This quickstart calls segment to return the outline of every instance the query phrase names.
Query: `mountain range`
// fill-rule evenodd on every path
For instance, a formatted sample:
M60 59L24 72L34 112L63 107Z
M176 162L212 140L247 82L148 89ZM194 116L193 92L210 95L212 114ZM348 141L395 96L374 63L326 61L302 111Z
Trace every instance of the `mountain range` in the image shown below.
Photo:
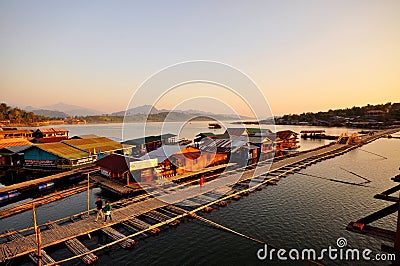
M33 112L34 113L38 115L49 116L47 117L56 118L64 118L72 116L83 116L98 115L103 113L103 112L96 110L88 108L75 105L72 105L61 102L54 104L40 107L26 106L22 107L22 109Z
M131 108L126 111L122 111L116 112L109 114L104 114L104 112L80 106L68 104L61 102L55 104L39 107L41 108L30 106L20 107L25 110L30 111L38 115L41 115L53 118L64 118L72 116L94 116L98 115L121 116L134 116L148 114L153 114L151 115L169 113L173 112L175 116L181 114L185 115L185 117L189 115L196 115L218 117L218 119L237 119L237 116L232 114L216 114L199 110L189 109L191 110L176 110L158 109L150 105L144 105L133 108ZM249 117L245 117L241 117L246 119Z

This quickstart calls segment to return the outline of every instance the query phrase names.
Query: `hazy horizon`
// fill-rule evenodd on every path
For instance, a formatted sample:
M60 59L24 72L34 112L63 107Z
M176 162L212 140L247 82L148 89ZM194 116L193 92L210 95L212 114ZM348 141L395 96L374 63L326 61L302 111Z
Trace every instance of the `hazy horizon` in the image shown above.
M252 1L245 4L238 1L204 1L195 3L182 1L161 2L109 1L84 2L80 1L47 1L1 1L0 6L0 31L2 38L0 45L0 73L1 101L13 105L39 107L63 102L109 113L125 110L133 93L149 76L170 65L189 60L210 60L225 63L240 70L253 79L267 99L274 115L321 111L332 109L400 101L400 30L400 1ZM183 108L220 113L226 112L223 107L199 101ZM193 96L196 90L212 90L208 88L197 89L192 86L183 91L179 100ZM172 109L178 102L178 97L160 103L159 109ZM249 116L249 111L238 108L242 115ZM141 104L154 104L144 97ZM229 100L223 93L218 93L219 98Z

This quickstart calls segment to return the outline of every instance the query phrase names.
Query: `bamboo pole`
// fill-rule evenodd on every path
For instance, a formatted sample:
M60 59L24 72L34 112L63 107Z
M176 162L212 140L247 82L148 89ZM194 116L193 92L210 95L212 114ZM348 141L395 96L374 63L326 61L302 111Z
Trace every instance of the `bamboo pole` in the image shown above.
M32 208L33 216L34 228L35 238L36 244L38 243L37 228L38 230L36 216L35 205L33 205Z
M90 209L90 181L89 172L87 175L88 179L86 180L88 181L87 186L87 209L88 217L89 219Z
M37 252L38 256L38 260L37 265L40 266L42 265L42 241L41 237L40 228L37 228L37 248L38 248Z
M398 213L397 222L396 237L394 245L395 255L395 260L394 265L400 265L400 201L396 204L398 204ZM399 194L399 200L400 198L400 192Z

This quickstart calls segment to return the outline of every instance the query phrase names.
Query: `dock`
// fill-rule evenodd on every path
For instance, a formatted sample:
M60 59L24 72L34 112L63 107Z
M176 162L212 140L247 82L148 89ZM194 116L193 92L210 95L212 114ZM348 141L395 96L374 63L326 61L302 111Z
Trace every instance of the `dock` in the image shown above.
M143 191L143 189L139 187L135 189L135 188L127 186L127 185L120 183L118 183L114 181L99 175L94 175L90 177L91 180L95 182L98 186L114 193L121 196L126 196L138 191Z
M302 130L301 132L300 130L301 138L306 139L308 138L313 139L322 139L335 140L339 138L339 136L326 135L325 132L325 130Z
M52 182L59 181L65 178L80 176L98 170L97 167L91 166L92 167L88 167L76 169L59 173L41 178L39 178L19 183L14 184L9 186L0 187L0 194L5 194L16 191L23 192L21 191L33 188L37 188L40 184L46 184Z
M241 169L233 169L222 173L216 178L205 183L203 187L178 185L165 190L156 198L148 196L142 196L140 200L128 202L119 208L115 208L112 213L113 220L106 224L95 222L93 216L87 216L73 222L61 224L57 227L50 230L43 226L39 226L41 230L42 246L44 248L56 245L96 231L105 232L114 232L113 242L55 263L60 263L79 258L102 249L107 246L122 243L129 239L135 242L135 237L145 234L161 227L170 225L175 221L188 216L195 217L195 213L206 209L223 201L227 202L234 199L238 199L257 189L270 185L284 177L320 161L329 159L355 149L380 137L399 130L399 129L381 131L373 136L364 136L361 143L356 145L338 144L333 144L283 157L272 161L262 161L256 166L245 166L246 172ZM14 258L35 252L38 248L31 244L35 242L35 235L31 229L19 230L26 233L22 238L10 240L0 244L0 262L5 262ZM126 236L115 232L113 226L122 224L136 228L132 234ZM151 218L156 223L150 224L143 220L143 215ZM175 205L185 205L184 202L197 203L183 208ZM253 185L251 179L257 180ZM0 237L5 237L10 234L4 234ZM167 215L166 209L172 215ZM235 186L239 183L243 186Z

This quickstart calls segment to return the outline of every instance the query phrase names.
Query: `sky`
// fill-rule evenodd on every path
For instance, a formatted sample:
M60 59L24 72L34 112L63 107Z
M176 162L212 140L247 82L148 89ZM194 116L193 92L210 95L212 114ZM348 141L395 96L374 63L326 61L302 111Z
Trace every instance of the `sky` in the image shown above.
M169 66L192 60L208 60L222 63L239 70L253 80L263 94L274 115L278 115L400 101L400 0L361 0L243 1L106 1L0 0L0 101L15 105L40 107L60 102L83 106L105 112L123 111L128 105L132 96L149 77ZM158 101L157 108L171 108L175 106L217 112L225 112L227 108L218 104L208 104L205 100L190 102L195 97L199 97L198 91L205 91L203 97L213 97L213 85L207 84L192 85L180 90L179 95ZM160 91L151 89L134 103L141 104L153 104L154 94ZM237 100L227 94L216 92L218 100L232 106L240 106ZM264 109L263 101L253 104L256 109ZM249 115L247 108L236 108L244 115ZM245 99L251 92L239 96Z

